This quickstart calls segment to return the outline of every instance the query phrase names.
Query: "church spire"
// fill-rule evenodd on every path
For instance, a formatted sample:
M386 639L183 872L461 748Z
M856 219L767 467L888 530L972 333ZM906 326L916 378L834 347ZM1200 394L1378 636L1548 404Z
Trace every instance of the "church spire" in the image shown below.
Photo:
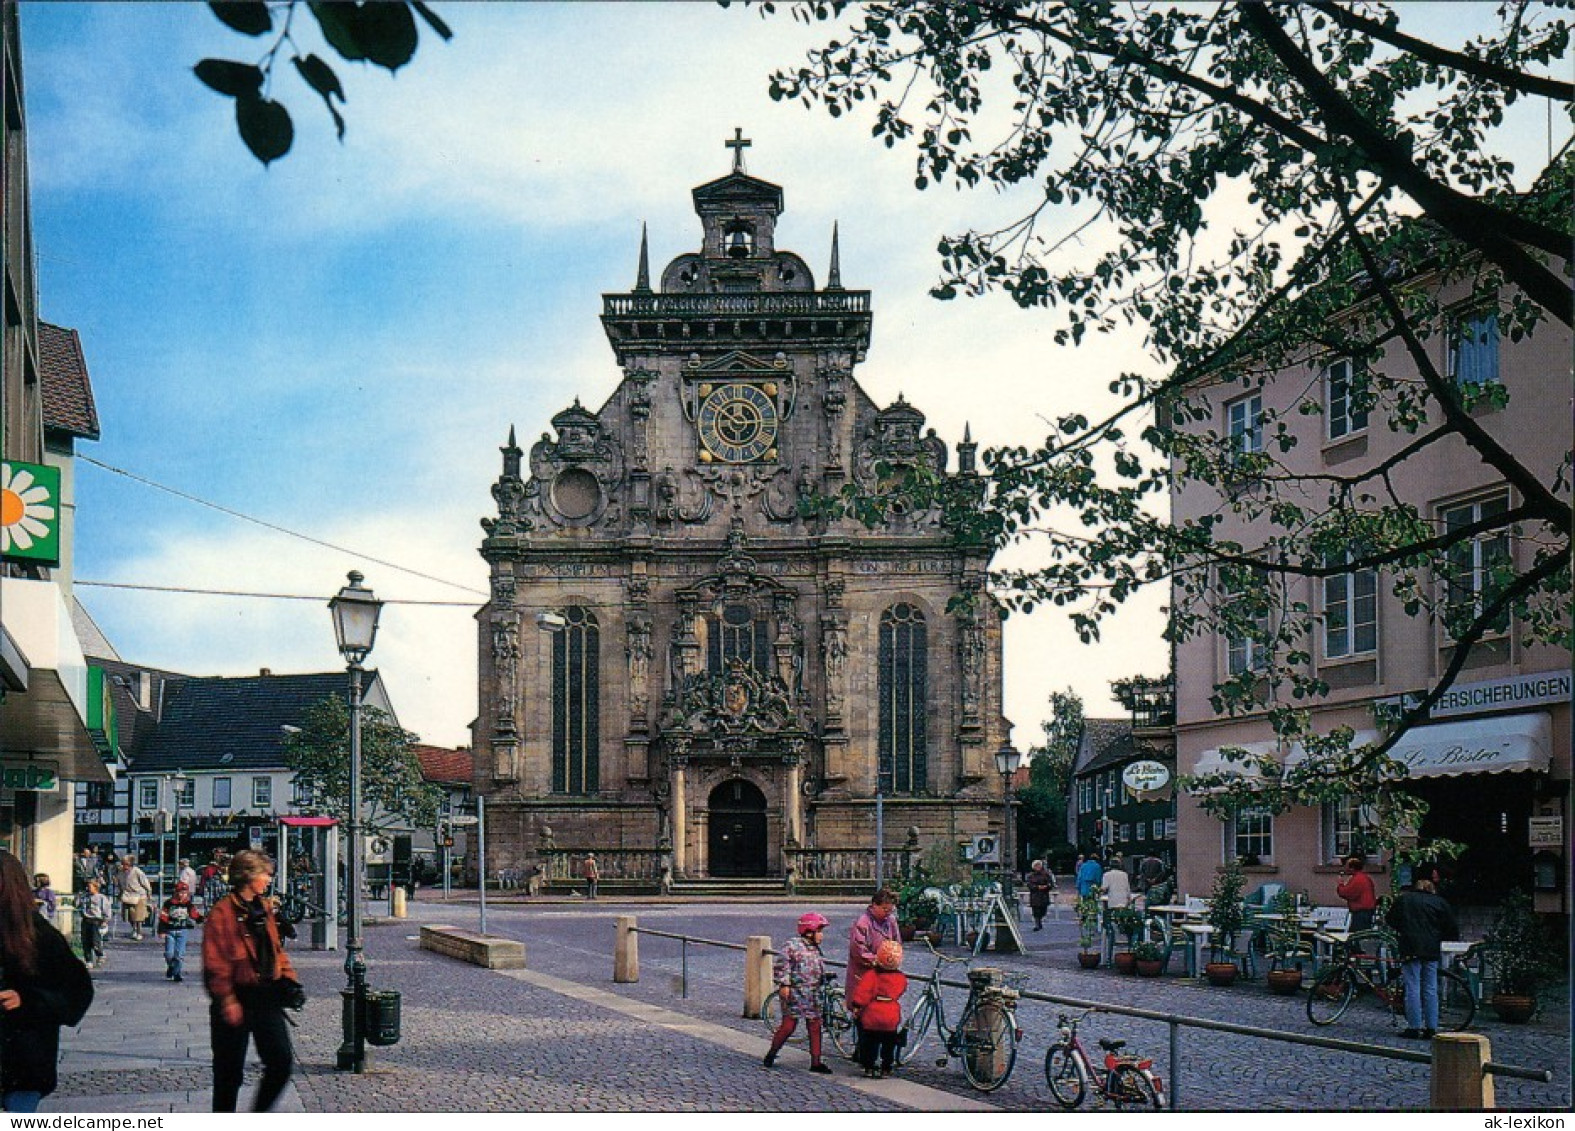
M505 477L517 478L520 476L522 451L517 445L515 429L511 423L507 444L500 450L503 456L503 473Z
M650 291L647 226L643 221L638 261L637 279L634 289L636 293L645 293Z
M843 289L840 270L839 232L838 223L834 220L830 265L826 289L833 291L839 291Z
M959 472L965 474L973 474L976 470L976 458L977 444L972 441L970 424L965 421L965 430L963 439L957 446L959 465Z

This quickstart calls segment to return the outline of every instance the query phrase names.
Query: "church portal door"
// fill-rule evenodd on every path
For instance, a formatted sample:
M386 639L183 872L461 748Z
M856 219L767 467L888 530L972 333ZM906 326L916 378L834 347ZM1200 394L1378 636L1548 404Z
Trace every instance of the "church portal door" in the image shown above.
M751 877L767 875L767 846L766 799L762 791L750 782L736 779L722 783L709 796L708 847L709 874L714 877Z

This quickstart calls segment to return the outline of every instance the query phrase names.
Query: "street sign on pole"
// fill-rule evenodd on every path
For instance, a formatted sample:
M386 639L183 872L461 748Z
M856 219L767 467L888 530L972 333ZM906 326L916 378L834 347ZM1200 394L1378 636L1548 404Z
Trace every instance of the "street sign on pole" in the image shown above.
M447 819L449 824L455 827L469 827L478 825L480 818L474 815L454 815Z

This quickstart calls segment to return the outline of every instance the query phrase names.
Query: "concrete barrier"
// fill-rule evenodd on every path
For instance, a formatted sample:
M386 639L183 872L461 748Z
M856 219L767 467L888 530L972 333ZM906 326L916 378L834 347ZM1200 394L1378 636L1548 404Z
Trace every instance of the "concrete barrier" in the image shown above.
M613 979L615 983L637 983L639 979L638 937L636 929L637 921L636 917L619 915L616 920L615 962Z
M1492 1058L1489 1039L1479 1034L1467 1033L1439 1033L1434 1036L1431 1046L1432 1055L1430 1097L1430 1111L1468 1111L1491 1110L1495 1105L1493 1076L1483 1070Z
M772 948L771 937L762 935L755 935L746 937L746 948L743 1016L747 1018L760 1018L761 1007L773 984L771 954Z
M490 935L483 935L473 931L446 925L422 926L420 934L420 948L490 969L518 969L526 967L525 945L517 940Z

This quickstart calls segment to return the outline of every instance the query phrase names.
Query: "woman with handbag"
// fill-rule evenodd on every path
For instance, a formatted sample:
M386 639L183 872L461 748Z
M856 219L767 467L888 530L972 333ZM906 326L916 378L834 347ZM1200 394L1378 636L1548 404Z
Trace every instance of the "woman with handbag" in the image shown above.
M213 1111L235 1112L249 1040L254 1042L265 1069L251 1111L269 1112L291 1076L293 1050L283 1009L298 1008L304 996L292 965L282 947L274 905L264 894L275 875L272 860L262 853L248 850L236 853L229 863L230 892L209 911L203 939L204 984L211 999L210 1018L214 1066Z
M56 1088L60 1026L78 1024L94 998L93 982L85 966L75 957L66 939L37 912L30 878L19 860L8 852L0 851L0 1106L8 1113L35 1112L41 1099Z
M134 856L128 854L121 858L119 875L120 887L120 898L125 918L131 929L130 938L131 942L140 942L143 938L143 925L149 917L151 900L153 894L151 882L146 874L137 864Z

